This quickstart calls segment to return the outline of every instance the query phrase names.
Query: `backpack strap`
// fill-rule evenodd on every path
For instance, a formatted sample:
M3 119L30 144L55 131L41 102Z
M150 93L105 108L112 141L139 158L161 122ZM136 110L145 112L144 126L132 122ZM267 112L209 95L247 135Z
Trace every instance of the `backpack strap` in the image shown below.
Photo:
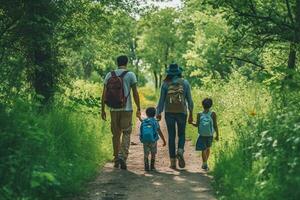
M115 71L111 71L111 75L112 77L116 77L117 76Z
M124 71L120 76L121 79L122 77L122 80L129 71Z
M127 71L121 72L123 73L119 76L122 80L122 82L125 76L129 71L125 70ZM126 102L127 100L130 95L131 91L129 88L129 92L127 96L125 94L125 96Z
M124 71L119 77L123 79L125 76L129 71ZM115 71L111 71L111 76L113 77L117 77L117 76Z

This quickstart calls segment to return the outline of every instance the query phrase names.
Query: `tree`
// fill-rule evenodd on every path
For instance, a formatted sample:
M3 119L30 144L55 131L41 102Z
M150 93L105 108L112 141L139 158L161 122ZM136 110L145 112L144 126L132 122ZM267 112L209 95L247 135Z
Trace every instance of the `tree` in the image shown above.
M176 52L175 46L178 39L176 33L177 29L177 25L178 14L175 9L168 8L152 12L150 11L145 15L142 18L139 23L139 27L142 31L138 41L138 47L142 58L144 63L145 64L150 66L150 69L154 77L155 84L155 88L160 87L162 82L162 76L164 71L171 62L176 62L175 52Z
M138 3L137 1L104 1L80 0L62 0L54 1L50 0L36 1L32 0L28 1L11 0L13 1L0 1L0 46L1 52L0 56L1 70L1 84L0 89L3 95L10 98L12 93L17 94L26 89L30 90L33 89L35 94L41 97L41 102L45 105L51 102L55 92L62 82L70 75L77 76L73 69L77 69L81 72L85 78L88 78L93 70L101 71L107 67L108 60L118 52L120 53L121 46L117 47L117 42L110 37L112 34L116 39L121 30L114 35L113 31L116 26L115 21L116 14L109 16L116 11L129 17L128 13L135 9ZM126 43L126 53L129 52L127 39L123 44ZM116 52L108 56L104 53L112 51ZM123 39L128 37L128 35L124 35ZM117 19L122 19L121 14ZM121 26L126 27L123 23Z
M300 0L294 0L276 1L268 0L244 0L240 1L234 0L218 0L216 1L207 1L208 3L216 8L220 8L224 10L228 22L239 32L240 38L237 42L253 47L253 49L263 48L270 44L278 42L289 43L288 57L286 66L290 69L295 70L296 66L296 55L299 50L300 36Z

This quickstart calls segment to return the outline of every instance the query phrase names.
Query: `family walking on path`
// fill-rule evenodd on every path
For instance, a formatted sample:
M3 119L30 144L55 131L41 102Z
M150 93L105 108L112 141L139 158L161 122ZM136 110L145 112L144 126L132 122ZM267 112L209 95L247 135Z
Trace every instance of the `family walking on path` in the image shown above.
M176 64L171 64L166 71L167 75L162 86L158 105L154 105L141 112L140 100L137 85L137 78L133 72L128 71L127 66L128 60L127 56L121 56L117 58L118 68L107 74L104 80L104 86L102 98L102 120L108 120L104 107L108 106L110 110L114 162L106 164L101 170L98 177L89 184L86 195L74 198L77 200L81 199L98 200L143 200L179 200L183 199L192 200L196 199L215 200L214 194L211 185L211 177L205 172L208 170L207 161L213 139L213 133L216 132L216 139L218 139L218 134L216 114L210 110L212 99L204 99L203 104L204 111L197 115L197 120L194 124L193 115L194 106L189 83L182 76L183 69ZM187 123L198 127L199 137L196 150L202 150L203 162L201 167L199 158L190 140L186 140L185 132ZM135 127L133 127L133 101L137 108L135 114L137 118ZM157 145L161 138L162 144ZM177 171L177 167L184 168ZM164 112L164 119L161 117Z
M215 140L219 140L219 136L216 113L210 110L213 103L211 98L205 98L202 103L203 112L198 113L196 123L194 123L193 116L194 103L193 103L190 84L182 77L183 69L176 64L170 64L166 72L167 75L161 88L160 96L157 108L151 107L146 110L147 118L143 120L141 117L141 109L139 95L137 87L137 79L135 74L127 70L128 56L119 56L117 59L118 68L107 74L104 80L104 85L102 99L102 119L106 120L105 104L110 108L111 124L114 158L114 167L126 170L132 131L132 121L133 109L131 95L132 91L134 101L137 107L136 116L142 122L140 128L140 139L144 146L144 169L147 171L155 169L155 159L157 151L157 142L160 137L163 141L165 147L166 143L165 138L161 131L158 121L160 121L164 112L168 135L168 146L170 162L170 168L177 169L177 160L179 168L185 168L186 162L184 158L186 135L186 128L187 122L197 127L199 135L196 146L196 150L202 151L202 169L209 170L207 162L209 157L213 139L214 132L216 132ZM149 169L149 154L151 154L151 161ZM178 137L178 142L176 145L176 134Z

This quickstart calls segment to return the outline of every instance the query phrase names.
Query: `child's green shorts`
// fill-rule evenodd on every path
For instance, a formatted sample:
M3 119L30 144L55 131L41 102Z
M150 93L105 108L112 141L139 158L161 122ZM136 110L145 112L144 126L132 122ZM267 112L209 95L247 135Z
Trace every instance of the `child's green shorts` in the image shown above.
M213 136L198 136L197 142L196 145L196 149L197 151L201 151L206 150L206 149L211 147L212 146Z

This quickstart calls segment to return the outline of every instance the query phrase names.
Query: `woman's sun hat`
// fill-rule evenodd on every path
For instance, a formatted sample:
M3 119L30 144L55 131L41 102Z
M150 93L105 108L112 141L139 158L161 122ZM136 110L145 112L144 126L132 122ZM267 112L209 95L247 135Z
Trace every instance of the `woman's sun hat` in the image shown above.
M167 75L171 75L174 76L182 74L183 70L182 68L177 65L179 64L174 63L172 65L171 63L166 71Z

